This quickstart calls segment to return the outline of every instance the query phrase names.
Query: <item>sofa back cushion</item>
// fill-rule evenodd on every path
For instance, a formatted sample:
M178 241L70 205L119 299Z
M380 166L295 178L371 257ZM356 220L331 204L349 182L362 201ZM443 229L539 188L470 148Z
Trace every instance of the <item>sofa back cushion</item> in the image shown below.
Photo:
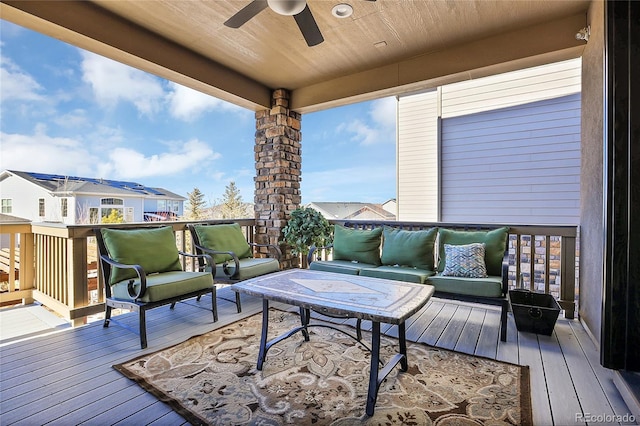
M211 250L220 251L230 251L235 253L239 259L251 257L251 247L248 243L238 223L230 224L202 225L194 225L193 227L198 237L201 246ZM232 255L224 254L217 254L213 256L214 263L218 264L233 259Z
M381 258L382 264L387 265L392 265L409 266L427 270L434 270L434 246L437 234L438 228L433 228L426 230L421 230L411 231L385 226L383 230L382 257Z
M439 254L438 273L444 270L446 262L445 244L454 245L465 245L473 243L485 243L485 261L487 274L491 276L501 276L502 272L502 262L507 245L508 235L508 227L503 227L489 231L459 231L441 228L438 233L439 237Z
M344 260L355 261L375 265L380 265L380 250L381 238L383 229L381 227L370 230L363 230L347 228L341 225L334 225L334 234L333 245L334 251L333 258L336 260Z
M117 262L132 265L140 265L146 274L159 272L182 271L173 230L169 225L164 227L136 229L132 230L102 229L100 231L109 257ZM110 279L110 284L114 284L127 279L137 278L136 270L130 269L112 268Z

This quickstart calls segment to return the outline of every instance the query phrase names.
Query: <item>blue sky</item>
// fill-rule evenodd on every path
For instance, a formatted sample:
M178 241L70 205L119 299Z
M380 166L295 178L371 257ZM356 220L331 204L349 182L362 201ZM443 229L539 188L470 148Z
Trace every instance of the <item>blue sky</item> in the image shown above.
M228 183L234 181L240 190L244 201L253 202L254 150L255 121L253 112L102 57L2 20L0 24L0 94L1 100L0 133L0 169L15 170L132 181L149 186L162 187L184 196L197 186L212 203L221 198ZM344 201L383 202L395 197L395 99L386 98L303 115L302 123L302 188L303 204L315 201Z

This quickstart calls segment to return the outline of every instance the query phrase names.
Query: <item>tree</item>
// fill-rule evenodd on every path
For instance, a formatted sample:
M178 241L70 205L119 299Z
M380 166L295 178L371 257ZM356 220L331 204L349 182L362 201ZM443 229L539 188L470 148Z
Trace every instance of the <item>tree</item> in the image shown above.
M185 216L187 220L200 220L205 218L205 208L206 204L204 200L204 195L196 186L191 193L187 193L188 197L186 209Z
M124 223L124 218L121 210L119 209L111 209L109 215L102 216L102 223L112 224L113 223Z
M236 187L235 182L231 181L225 188L225 193L224 193L221 205L221 213L223 219L236 218L243 218L251 215L248 211L247 206L243 201L238 188Z

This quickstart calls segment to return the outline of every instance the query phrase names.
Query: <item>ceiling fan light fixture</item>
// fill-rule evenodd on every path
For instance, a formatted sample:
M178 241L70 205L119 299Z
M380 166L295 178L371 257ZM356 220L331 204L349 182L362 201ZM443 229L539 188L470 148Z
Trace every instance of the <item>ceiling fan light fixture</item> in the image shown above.
M332 15L337 18L346 18L351 16L353 12L353 8L351 5L344 3L343 3L335 5L332 9Z
M305 9L306 5L306 0L267 0L268 6L275 12L281 15L291 16L296 15L300 13Z

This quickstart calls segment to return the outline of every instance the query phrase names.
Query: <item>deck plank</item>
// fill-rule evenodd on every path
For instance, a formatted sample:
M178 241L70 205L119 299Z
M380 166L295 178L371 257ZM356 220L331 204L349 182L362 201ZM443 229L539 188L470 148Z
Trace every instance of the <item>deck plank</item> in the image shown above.
M243 296L243 313L237 315L234 304L222 300L218 302L220 319L216 324L211 321L209 312L188 304L178 305L175 310L159 308L149 312L149 348L140 351L138 335L115 325L105 329L100 322L0 344L0 410L3 424L82 424L89 425L120 424L187 425L186 421L169 407L112 368L114 364L167 347L261 311L262 300ZM577 409L593 414L625 414L629 412L613 383L613 372L600 366L598 351L579 321L560 318L556 325L555 338L517 332L512 315L508 316L508 342L499 341L499 309L490 306L467 304L435 298L407 322L407 339L454 348L459 351L530 366L534 424L570 424ZM137 327L137 314L122 314L119 319L133 327ZM273 304L274 308L298 311L287 305ZM397 334L397 327L385 326L390 335ZM207 305L211 300L205 298L195 303ZM353 321L340 319L333 322L348 324ZM370 322L365 322L363 329L370 329Z
M519 340L520 364L530 366L531 388L531 397L533 409L533 425L553 425L553 419L549 399L545 374L537 338L537 336L529 333L520 333Z
M538 340L547 384L548 396L553 416L553 419L556 424L564 425L585 424L583 422L578 421L577 413L581 413L581 407L576 394L571 376L567 367L567 364L555 334L551 336L538 335Z

